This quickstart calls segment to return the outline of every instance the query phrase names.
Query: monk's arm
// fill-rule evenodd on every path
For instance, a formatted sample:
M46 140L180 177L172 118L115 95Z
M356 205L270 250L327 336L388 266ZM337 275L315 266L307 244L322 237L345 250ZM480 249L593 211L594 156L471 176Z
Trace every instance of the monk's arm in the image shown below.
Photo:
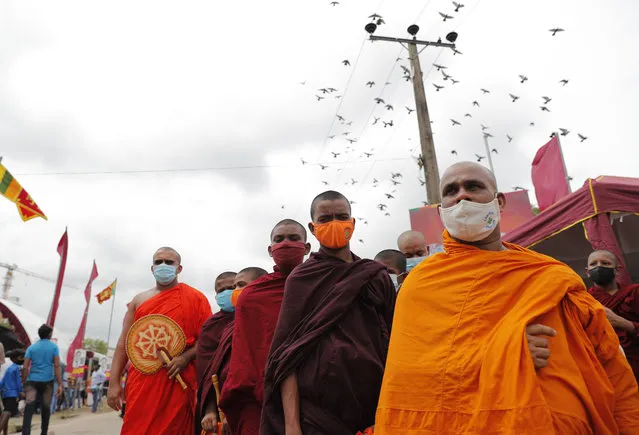
M296 373L292 373L283 381L281 388L282 403L285 420L285 425L287 429L287 433L289 432L289 428L294 430L299 429L300 425L299 402L299 397L297 377Z

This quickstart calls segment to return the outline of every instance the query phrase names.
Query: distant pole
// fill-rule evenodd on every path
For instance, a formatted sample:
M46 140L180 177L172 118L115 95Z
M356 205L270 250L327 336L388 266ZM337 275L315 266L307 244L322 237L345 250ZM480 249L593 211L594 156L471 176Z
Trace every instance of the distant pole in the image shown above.
M488 160L491 172L492 172L494 176L495 174L494 166L492 161L491 152L488 142L488 135L485 133L483 133L483 137Z
M112 304L110 317L108 330L107 343L107 354L109 348L111 331L112 321L114 309L116 294L115 290L114 292L113 290Z
M419 26L411 25L408 29L408 33L412 35L412 39L377 36L373 35L377 27L375 23L368 23L364 29L370 34L370 41L383 41L398 42L402 45L406 44L409 52L413 75L412 79L420 137L421 150L427 198L429 205L441 203L441 196L439 188L439 173L431 126L421 68L417 45L443 47L455 49L456 32L449 33L446 38L452 43L433 42L417 40L415 36L419 30Z
M571 189L570 179L566 166L565 162L562 148L560 139L560 135L556 132L552 133L557 139L557 141L560 153L562 163L564 171L566 178L566 182L570 193L572 193L572 187Z

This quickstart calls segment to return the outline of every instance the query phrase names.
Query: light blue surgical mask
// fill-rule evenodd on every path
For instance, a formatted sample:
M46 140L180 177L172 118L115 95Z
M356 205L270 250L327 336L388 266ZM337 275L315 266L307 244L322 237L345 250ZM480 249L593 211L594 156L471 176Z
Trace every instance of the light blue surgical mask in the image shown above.
M153 274L157 282L162 285L167 285L174 281L177 275L177 267L173 265L161 264L153 266Z
M234 312L235 308L231 301L231 297L234 290L230 289L228 290L224 290L216 294L215 297L216 302L222 311L230 312Z
M410 272L410 271L428 257L413 257L411 258L407 258L406 261L406 273Z
M389 274L390 277L392 281L396 291L398 291L400 284L399 286L398 279L398 275L396 274Z

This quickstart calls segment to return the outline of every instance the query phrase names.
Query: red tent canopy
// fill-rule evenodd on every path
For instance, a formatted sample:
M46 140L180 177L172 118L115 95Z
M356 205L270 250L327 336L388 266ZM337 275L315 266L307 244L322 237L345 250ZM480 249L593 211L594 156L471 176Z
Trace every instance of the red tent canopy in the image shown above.
M587 257L593 249L605 249L615 253L621 263L619 280L623 283L639 280L639 179L622 177L602 176L595 179L588 179L580 189L565 197L538 215L507 234L504 239L554 257L565 262L584 277Z

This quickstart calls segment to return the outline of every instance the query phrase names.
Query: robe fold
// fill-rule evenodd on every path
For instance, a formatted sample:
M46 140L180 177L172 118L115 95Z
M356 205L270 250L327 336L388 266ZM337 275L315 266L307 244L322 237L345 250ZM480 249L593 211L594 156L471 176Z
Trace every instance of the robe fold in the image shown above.
M229 425L234 435L258 435L264 392L264 374L268 356L278 319L284 294L284 287L287 276L277 271L264 276L245 287L237 302L235 315L231 354L228 373L221 395L220 405L226 416Z
M224 329L233 321L235 313L220 310L207 319L201 328L196 357L196 365L197 373L198 391L201 391L203 387L212 385L210 376L206 379L206 374L208 366L213 358L218 347ZM201 431L201 420L203 417L199 411L199 394L198 397L198 404L196 408L195 423L195 434L200 435Z
M128 435L157 434L178 434L190 435L194 432L193 425L197 384L195 362L191 361L181 373L182 377L188 388L184 391L177 381L169 379L167 371L164 367L152 375L143 374L131 365L127 379L126 398L127 407L121 434ZM180 282L176 287L163 291L143 302L136 310L134 320L152 314L162 314L174 320L182 329L186 337L186 350L195 345L202 325L211 315L210 303L201 292Z
M445 231L445 252L434 255L415 268L404 282L398 301L388 357L375 425L375 435L457 434L639 434L639 394L634 376L619 348L619 342L600 304L588 294L580 277L564 264L544 255L510 244L503 243L509 249L497 252L487 251L455 242ZM535 370L525 335L525 326L536 323L547 325L557 330L557 337L549 337L551 355L547 367Z
M617 335L624 350L627 359L634 372L635 378L639 380L639 285L633 285L623 286L618 283L619 289L615 294L610 295L602 289L597 287L593 287L589 289L589 293L603 305L611 310L616 314L632 322L635 327L635 331L631 333L621 330L616 330Z
M297 375L300 409L300 424L304 435L328 434L335 435L352 435L372 425L385 364L396 294L392 283L384 265L370 260L362 260L353 255L353 262L348 263L321 251L312 254L308 260L293 271L286 281L283 301L265 372L264 401L260 431L261 435L284 434L284 414L280 389L284 380L293 373Z

